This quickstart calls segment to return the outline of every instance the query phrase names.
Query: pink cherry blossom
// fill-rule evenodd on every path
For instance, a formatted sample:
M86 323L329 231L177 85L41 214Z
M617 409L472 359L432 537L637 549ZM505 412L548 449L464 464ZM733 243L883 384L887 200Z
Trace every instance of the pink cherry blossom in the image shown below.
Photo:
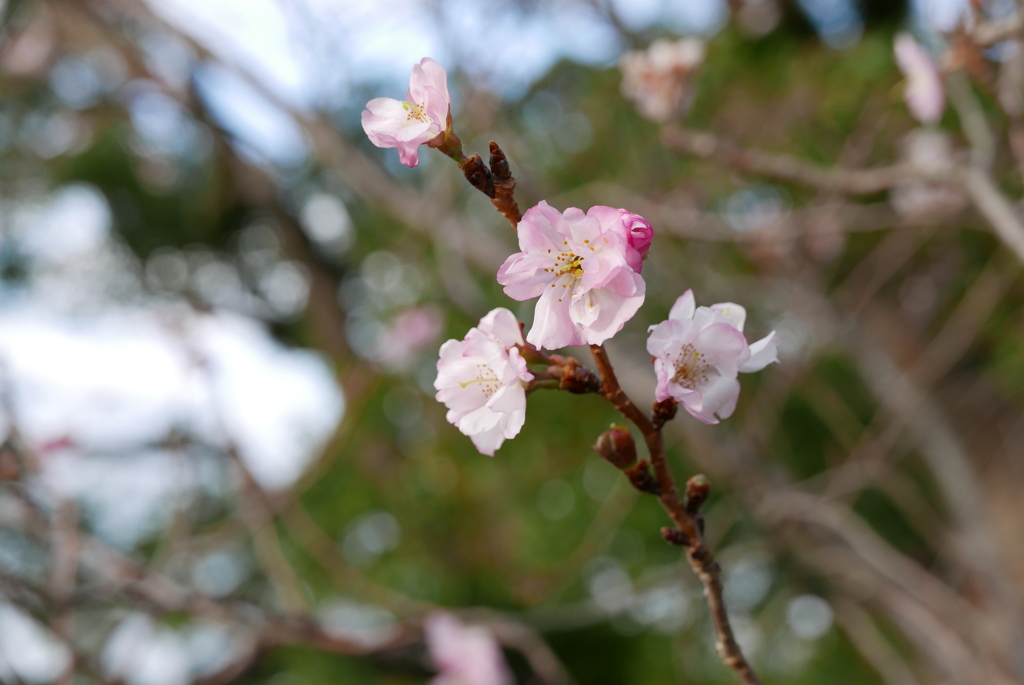
M402 310L393 318L377 342L375 358L388 369L398 371L406 369L419 353L435 343L441 332L443 324L443 315L437 307L430 305L416 305Z
M621 59L620 68L623 75L621 91L624 96L635 103L641 115L655 121L669 121L688 111L693 95L693 85L694 75L704 61L705 49L703 40L690 37L676 41L658 40L651 44L647 50L626 52Z
M499 270L497 279L507 295L519 301L539 297L533 326L525 339L539 348L556 349L570 345L601 344L618 332L644 302L645 282L639 273L642 257L650 244L650 226L640 217L618 209L600 206L591 208L586 214L578 208L569 208L563 214L543 201L527 211L518 226L520 252L509 257Z
M431 58L424 58L413 69L405 102L389 98L377 98L369 101L362 115L362 127L372 143L381 148L397 147L401 162L410 168L419 165L418 147L437 137L446 130L450 104L445 69Z
M534 379L516 345L524 344L519 324L514 315L507 309L497 308L488 313L475 328L470 329L463 341L449 340L442 345L437 365L436 398L448 407L447 419L469 437L481 453L492 457L505 440L517 436L525 421L526 396L525 384Z
M490 633L481 627L467 627L451 614L435 613L428 618L425 624L427 646L438 673L429 685L510 685L512 681L511 673L505 661L498 643Z
M746 316L745 308L733 303L721 303L706 307L696 307L692 290L687 290L674 304L667 320L650 328L647 350L653 356L657 378L656 399L660 402L672 397L695 417L706 423L714 424L730 416L735 409L740 389L736 374L756 372L777 360L777 347L779 340L774 331L764 338L750 345L742 333Z
M945 94L939 68L927 50L910 35L906 33L901 33L896 36L894 43L894 51L897 64L906 79L904 99L910 113L923 124L934 124L940 119L945 108Z

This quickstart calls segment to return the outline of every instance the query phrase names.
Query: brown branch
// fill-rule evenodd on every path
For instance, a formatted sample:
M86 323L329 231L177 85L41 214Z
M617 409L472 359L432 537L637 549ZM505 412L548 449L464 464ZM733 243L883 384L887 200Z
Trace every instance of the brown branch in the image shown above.
M274 514L266 500L266 495L244 463L236 448L230 446L228 453L237 470L239 503L238 508L239 516L249 532L258 558L285 611L290 614L307 615L311 609L303 591L301 582L285 555L274 521Z
M703 585L716 635L716 649L723 663L735 672L745 685L760 685L760 681L745 658L732 630L723 596L724 588L721 579L721 570L707 545L698 519L700 502L696 496L689 497L693 503L683 503L665 455L661 430L633 403L619 385L606 350L602 345L591 345L591 350L604 384L603 395L626 418L632 422L643 435L660 488L658 499L676 527L678 534L667 536L672 542L685 544L688 563ZM707 482L694 477L690 482L706 497Z
M479 620L475 622L487 629L502 646L515 649L524 657L534 674L536 682L540 685L575 685L575 681L557 656L541 637L533 629L515 620L507 620L488 612L483 612ZM462 612L462 615L472 617L474 612Z
M62 500L58 505L51 522L51 573L49 581L49 595L55 607L50 622L53 632L62 641L73 648L76 621L74 607L71 601L77 581L79 547L77 529L79 520L78 507L74 500ZM70 685L74 678L78 657L72 648L72 655L67 667L56 681L57 685Z
M972 140L974 159L969 167L931 170L909 164L899 164L862 170L820 166L791 156L742 147L709 133L692 131L673 127L664 127L661 134L664 146L677 152L711 160L739 171L802 184L819 190L854 195L868 195L891 189L911 179L929 182L955 182L962 186L976 207L1011 251L1024 263L1024 223L1010 201L1002 194L985 169L991 157L992 138L983 115L977 107L971 109L965 105L957 109L965 123L965 131ZM955 104L964 98L952 97L968 90L958 79L950 79L951 98Z
M821 190L853 195L869 195L891 189L913 178L935 182L947 182L954 179L951 174L941 170L928 170L909 164L898 164L870 169L848 169L822 166L787 155L740 147L734 143L711 134L666 126L661 131L662 142L667 148L676 152L714 161L742 172L765 176L778 180L797 183Z
M1020 261L1024 262L1024 224L1014 206L1000 191L987 173L979 168L970 168L963 172L963 185L978 211L982 214L992 227L994 231L1011 250Z
M979 23L975 28L971 35L975 44L981 47L987 47L1018 36L1024 31L1024 15L1019 11L998 21Z

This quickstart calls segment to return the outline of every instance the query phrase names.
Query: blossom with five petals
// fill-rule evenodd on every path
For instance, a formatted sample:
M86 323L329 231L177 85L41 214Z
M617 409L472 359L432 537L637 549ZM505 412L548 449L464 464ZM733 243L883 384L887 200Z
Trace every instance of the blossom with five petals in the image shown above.
M448 407L447 419L469 437L481 453L492 457L505 440L517 436L525 421L526 383L534 379L516 345L524 345L519 323L508 309L498 308L488 313L475 328L470 329L463 341L449 340L442 345L437 366L438 375L435 381L436 399Z
M517 229L521 252L511 255L499 269L497 279L507 295L519 301L539 297L533 325L525 339L539 348L556 349L571 345L600 344L613 336L633 316L644 301L646 284L639 273L642 257L650 245L650 225L640 217L621 210L602 206L593 207L586 213L575 207L561 213L542 201L525 213Z
M425 630L427 646L438 673L429 685L511 685L512 677L499 645L493 636L483 628L472 626L467 627L451 614L440 612L430 615L425 623Z
M419 164L418 147L436 138L447 130L450 105L445 69L431 58L424 58L413 69L405 102L389 98L376 98L368 102L361 119L363 128L372 143L378 147L385 148L397 147L402 164L412 168Z
M779 340L774 331L764 338L750 345L742 333L746 316L745 308L733 303L721 303L706 307L696 307L692 290L687 290L674 304L667 320L650 328L647 350L653 356L657 378L656 399L660 402L672 397L695 417L706 423L714 424L730 416L736 407L740 387L736 373L756 372L777 361L777 347Z

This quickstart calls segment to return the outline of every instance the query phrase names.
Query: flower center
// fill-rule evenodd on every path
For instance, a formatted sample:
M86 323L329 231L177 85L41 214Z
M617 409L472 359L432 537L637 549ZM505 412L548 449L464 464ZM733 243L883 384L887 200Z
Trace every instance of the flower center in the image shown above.
M707 382L707 371L709 367L704 354L695 349L692 344L685 344L677 354L674 364L675 374L671 380L687 389L692 390Z
M481 390L486 399L490 399L501 386L500 382L492 368L488 365L483 363L478 363L476 378L460 383L460 387L465 388L472 384L482 383Z
M555 260L555 272L558 276L567 275L571 275L574 280L580 279L584 272L582 264L584 257L578 256L571 252L561 252Z
M407 117L407 121L429 122L429 119L425 112L424 106L419 104L403 101L402 104L403 108L408 112Z
M572 252L560 252L555 259L554 268L544 270L554 273L557 279L563 276L569 276L572 278L566 283L562 283L562 288L569 288L569 294L573 295L577 284L584 274L584 270L582 264L584 257L577 256ZM557 280L556 283L552 283L551 287L557 287ZM561 302L562 298L557 299Z

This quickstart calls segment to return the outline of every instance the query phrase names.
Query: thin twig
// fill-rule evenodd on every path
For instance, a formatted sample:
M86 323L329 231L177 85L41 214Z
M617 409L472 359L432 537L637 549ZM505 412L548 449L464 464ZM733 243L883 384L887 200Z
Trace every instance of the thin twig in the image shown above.
M247 468L234 446L228 448L228 453L236 467L238 475L239 504L238 509L240 517L250 533L257 556L278 596L285 611L290 614L308 615L310 607L302 588L301 582L285 555L275 524L274 515L267 502L264 492Z
M848 169L821 166L792 156L742 147L709 133L666 126L661 131L662 142L670 150L714 161L737 170L804 185L821 190L853 195L869 195L891 189L913 178L934 182L953 181L952 174L940 169L928 170L911 164L898 164L868 169Z
M711 134L670 127L662 128L662 140L667 147L678 152L714 161L737 170L801 184L824 191L838 192L853 195L868 195L894 188L911 178L931 182L959 181L977 208L1008 247L1024 262L1024 224L1010 202L999 190L985 170L990 160L991 136L983 133L971 109L963 108L962 118L971 124L974 158L971 166L952 170L929 170L911 164L900 164L864 170L824 167L790 156L741 147Z
M988 174L980 168L970 168L963 171L962 177L964 187L978 210L988 221L998 236L1023 264L1024 262L1024 224L1013 205L999 190Z
M987 47L1011 38L1019 36L1024 30L1024 15L1019 11L998 21L988 22L978 24L972 33L973 40L979 47Z
M79 548L77 529L79 520L78 507L74 500L66 499L59 503L51 523L51 569L49 593L55 608L50 622L54 633L65 643L73 647L76 621L74 607L70 600L73 596L77 580ZM56 680L57 685L70 685L77 670L76 664L77 658L73 652L66 669Z
M619 385L606 350L602 345L591 345L591 350L604 384L603 395L618 411L638 428L644 437L660 488L659 500L673 522L680 536L673 537L686 545L688 562L703 585L716 635L716 649L724 664L734 670L745 685L760 685L760 681L744 656L731 627L723 595L724 589L721 580L721 569L707 546L698 521L682 500L665 456L661 430L633 403Z

